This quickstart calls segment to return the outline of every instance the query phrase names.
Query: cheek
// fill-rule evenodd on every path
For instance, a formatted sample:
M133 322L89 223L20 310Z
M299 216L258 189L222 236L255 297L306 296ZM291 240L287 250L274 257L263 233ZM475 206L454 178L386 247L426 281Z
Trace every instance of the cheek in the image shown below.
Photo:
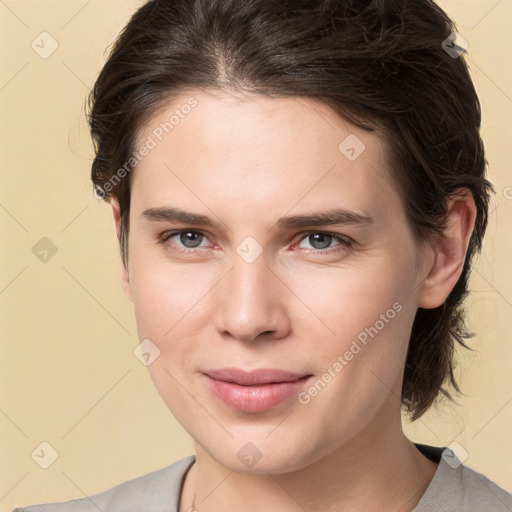
M182 382L197 370L197 357L202 341L212 339L206 332L209 328L212 333L212 320L220 300L216 294L215 285L219 278L214 267L207 268L203 265L181 265L156 258L151 258L142 252L134 251L130 278L139 340L148 339L159 349L159 357L148 368L157 387L166 400L178 400L179 382Z
M404 300L395 300L400 294L392 286L387 292L374 290L372 294L350 294L351 300L343 298L337 302L342 306L337 308L338 319L333 319L330 324L336 334L311 347L308 357L316 363L316 379L298 397L303 418L308 431L322 430L324 448L328 451L342 442L347 442L360 431L369 425L386 403L393 411L400 408L401 381L411 327L415 311L413 304Z
M208 280L205 281L204 271L192 265L186 266L161 261L144 252L143 248L135 249L132 254L130 273L130 284L137 322L141 335L147 336L152 335L158 338L167 337L179 323L188 321L190 313L195 314L194 310L207 290Z
M206 284L199 279L197 272L174 265L154 265L147 259L133 257L131 284L139 340L148 339L158 348L158 357L147 367L155 386L167 406L184 425L196 421L201 422L201 418L194 402L185 390L190 382L191 376L196 369L196 362L193 355L197 350L197 342L201 328L198 315L204 315L201 299L208 290Z
M316 362L321 382L304 396L304 402L316 402L313 409L329 402L335 410L351 410L355 416L363 417L376 409L389 393L390 389L396 388L402 373L411 329L416 310L414 299L415 263L413 252L407 253L405 246L401 257L391 254L373 259L372 263L331 272L328 279L310 275L297 282L298 294L304 296L307 290L313 290L309 296L309 304L316 316L330 331L320 342L310 346L310 358ZM313 287L314 282L322 283L322 287ZM315 325L311 314L310 325ZM400 394L400 390L394 389L394 393ZM323 399L316 399L322 393Z
M332 340L333 348L341 349L359 334L363 333L377 322L378 332L390 331L396 317L400 317L400 325L405 313L397 314L397 309L403 309L413 298L411 291L414 286L414 262L409 258L399 259L392 254L383 254L370 258L360 264L354 264L334 268L324 267L296 269L296 278L290 283L290 287L309 309L309 327L314 328L315 332L323 332L327 339Z

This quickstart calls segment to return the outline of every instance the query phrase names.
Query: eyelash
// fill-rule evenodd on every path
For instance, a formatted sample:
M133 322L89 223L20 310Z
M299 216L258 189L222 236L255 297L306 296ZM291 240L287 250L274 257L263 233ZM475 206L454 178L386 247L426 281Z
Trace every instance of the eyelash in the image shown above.
M342 244L338 247L327 249L307 250L306 252L313 254L336 254L340 252L345 252L352 246L352 240L338 234L320 231L309 231L311 232L301 233L302 237L298 243L298 244L311 235L315 234L326 235L333 237L333 239L337 239ZM169 240L174 236L189 232L208 238L204 232L190 229L182 229L164 233L160 238L159 243L163 244L167 244ZM168 244L172 246L172 250L184 253L197 253L203 250L205 248L192 248L184 249L174 245L175 244Z

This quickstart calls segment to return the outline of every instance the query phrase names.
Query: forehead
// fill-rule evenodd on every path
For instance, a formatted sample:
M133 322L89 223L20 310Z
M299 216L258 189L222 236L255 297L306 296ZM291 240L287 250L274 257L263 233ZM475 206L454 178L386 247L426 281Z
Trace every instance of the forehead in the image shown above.
M362 208L371 204L374 210L389 208L389 200L397 202L388 171L385 143L379 136L350 124L319 100L299 97L273 98L257 95L241 97L226 93L191 90L177 96L149 120L137 136L136 152L145 145L151 148L137 166L132 181L133 195L141 206L161 206L177 200L182 207L192 203L204 210L208 202L227 203L240 215L252 216L282 204L283 209L317 207L319 201L326 201L331 207Z

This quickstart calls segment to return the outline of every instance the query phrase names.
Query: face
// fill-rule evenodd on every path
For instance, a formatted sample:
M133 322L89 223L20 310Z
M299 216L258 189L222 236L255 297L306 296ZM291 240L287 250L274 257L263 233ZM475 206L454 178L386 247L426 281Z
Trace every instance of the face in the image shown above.
M134 304L139 335L157 356L149 366L150 374L165 403L197 443L223 466L239 472L286 472L298 470L369 432L386 411L399 417L401 381L411 327L418 306L421 274L419 253L406 220L403 204L390 178L385 145L376 132L370 134L344 121L321 102L300 98L271 99L258 96L239 98L221 92L192 91L182 95L158 113L139 134L137 147L150 147L133 174L128 248L129 260L124 289ZM293 372L293 376L258 374L268 383L252 386L225 383L233 374L206 376L227 368L248 371L267 369ZM242 454L262 457L251 467ZM162 129L177 109L172 128ZM193 214L194 218L177 215L177 211Z

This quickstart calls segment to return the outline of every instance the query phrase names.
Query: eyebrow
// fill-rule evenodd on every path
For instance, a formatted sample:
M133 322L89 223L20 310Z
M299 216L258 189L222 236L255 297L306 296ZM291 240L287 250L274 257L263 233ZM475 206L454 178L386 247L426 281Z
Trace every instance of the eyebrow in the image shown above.
M277 222L276 226L281 229L287 229L305 227L317 227L333 225L365 225L372 224L373 220L370 216L343 209L332 209L322 212L315 212L310 214L306 214L281 217ZM146 220L158 222L180 222L219 229L222 224L207 216L190 212L176 208L164 207L146 209L140 216Z

